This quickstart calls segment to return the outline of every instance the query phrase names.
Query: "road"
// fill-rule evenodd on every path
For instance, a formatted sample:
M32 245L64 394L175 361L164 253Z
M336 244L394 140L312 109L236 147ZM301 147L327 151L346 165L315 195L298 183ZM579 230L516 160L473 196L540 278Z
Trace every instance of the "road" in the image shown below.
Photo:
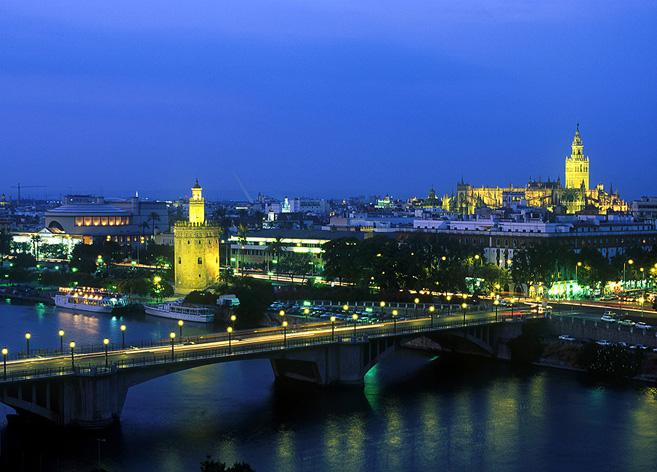
M104 351L74 353L72 358L69 350L64 354L8 360L6 364L7 374L43 369L69 369L73 361L76 366L91 367L104 367L107 361L109 365L129 362L133 359L159 355L166 356L172 352L172 345L164 340L161 345L144 347L129 347L125 349L108 350L106 355ZM230 343L233 351L239 351L245 348L283 342L285 337L289 343L298 340L309 340L323 336L331 336L333 329L330 322L289 326L284 334L283 328L261 328L233 332ZM217 333L193 338L175 339L173 345L174 357L188 352L200 352L230 347L227 333ZM356 323L356 334L363 335L379 333L383 330L390 331L416 327L430 327L431 319L426 316L421 318L394 321L388 321L370 324ZM463 319L462 311L448 315L446 314L434 315L435 327L459 324ZM335 337L350 337L354 332L354 324L349 322L337 322L334 327ZM466 313L466 322L477 322L494 321L496 312L478 312L476 313ZM527 314L527 310L522 310L517 307L514 311L515 316Z

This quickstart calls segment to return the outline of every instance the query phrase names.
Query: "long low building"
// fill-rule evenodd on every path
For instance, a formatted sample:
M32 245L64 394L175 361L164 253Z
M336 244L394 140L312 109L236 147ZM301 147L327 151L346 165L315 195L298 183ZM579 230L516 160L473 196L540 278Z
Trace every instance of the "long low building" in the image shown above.
M229 239L230 257L230 265L235 269L257 269L271 271L275 270L280 258L287 253L308 254L310 273L321 273L324 267L322 255L324 251L322 246L329 241L342 238L354 238L363 239L366 233L349 231L293 230L257 230L248 232L243 238L233 234Z
M45 212L45 225L48 229L69 235L82 238L85 243L89 244L96 240L114 241L123 244L135 244L148 236L169 230L169 220L166 202L143 200L136 196L129 199L108 199L88 195L78 196L70 195L65 197L63 205Z

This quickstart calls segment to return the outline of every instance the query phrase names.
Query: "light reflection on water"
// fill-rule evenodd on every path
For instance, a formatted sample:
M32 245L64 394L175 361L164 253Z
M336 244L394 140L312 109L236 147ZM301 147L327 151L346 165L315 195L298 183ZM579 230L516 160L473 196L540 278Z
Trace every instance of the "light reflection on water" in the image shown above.
M599 470L648 471L657 463L657 404L655 388L614 388L589 385L572 373L546 370L515 370L506 365L474 360L446 362L409 351L390 357L367 373L364 389L302 388L275 384L268 360L259 360L207 366L173 374L133 387L128 394L121 428L103 434L103 465L109 470L195 471L207 454L226 462L247 461L259 471L397 471L458 470L505 471ZM83 342L109 336L120 339L119 325L125 321L129 327L129 339L163 337L176 323L155 319L120 319L105 315L74 315L49 308L0 305L0 342L9 342L13 350L22 347L22 333L28 329L33 332L35 345L58 346L56 332L60 327ZM4 430L3 453L6 458L8 442L15 454L44 459L55 470L89 471L95 464L97 443L93 434L75 435L45 432L41 438L32 430L24 436L19 429ZM3 415L11 410L1 407Z

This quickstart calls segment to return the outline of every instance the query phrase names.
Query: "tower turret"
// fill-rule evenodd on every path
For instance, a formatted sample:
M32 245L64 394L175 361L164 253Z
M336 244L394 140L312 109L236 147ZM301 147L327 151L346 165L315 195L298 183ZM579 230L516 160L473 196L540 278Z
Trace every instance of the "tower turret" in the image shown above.
M189 201L189 223L195 223L202 224L205 222L204 211L204 199L202 196L202 188L199 183L197 178L195 183L191 190L192 190L192 195Z
M571 146L571 155L565 158L565 188L570 189L579 189L583 187L587 192L589 189L589 158L583 154L583 144L579 129L579 123L577 125L576 131Z

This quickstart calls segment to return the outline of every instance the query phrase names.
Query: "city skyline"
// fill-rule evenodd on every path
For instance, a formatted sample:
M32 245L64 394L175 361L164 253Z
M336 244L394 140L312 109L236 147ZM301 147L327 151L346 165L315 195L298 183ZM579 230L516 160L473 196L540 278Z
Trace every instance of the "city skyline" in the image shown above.
M591 2L539 4L477 2L467 5L415 2L403 7L392 2L379 9L327 1L304 6L289 1L273 7L263 2L250 7L234 3L219 6L201 0L182 12L168 4L158 4L158 20L150 18L151 4L122 2L122 16L100 5L36 5L29 2L6 2L0 22L6 39L0 50L4 108L0 152L5 164L0 180L0 191L11 194L13 184L42 185L51 199L66 193L140 194L160 198L186 195L186 182L200 174L213 183L208 198L243 199L236 173L250 193L336 197L390 193L402 197L425 194L431 186L441 193L451 191L462 176L471 183L492 185L521 184L529 177L563 177L562 160L578 121L592 162L591 180L613 185L629 200L651 192L651 177L657 170L655 63L655 6L648 2L604 3L604 9Z

